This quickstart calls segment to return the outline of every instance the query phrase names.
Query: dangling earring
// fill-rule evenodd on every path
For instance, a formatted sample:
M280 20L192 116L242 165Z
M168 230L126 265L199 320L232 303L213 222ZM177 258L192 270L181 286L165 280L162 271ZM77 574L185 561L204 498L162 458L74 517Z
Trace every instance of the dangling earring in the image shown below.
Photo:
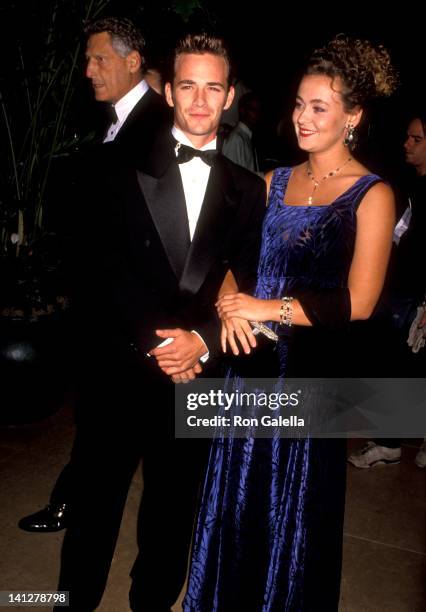
M356 136L355 131L355 127L351 124L349 124L345 127L347 128L347 132L343 142L344 145L352 149L355 145L355 138Z

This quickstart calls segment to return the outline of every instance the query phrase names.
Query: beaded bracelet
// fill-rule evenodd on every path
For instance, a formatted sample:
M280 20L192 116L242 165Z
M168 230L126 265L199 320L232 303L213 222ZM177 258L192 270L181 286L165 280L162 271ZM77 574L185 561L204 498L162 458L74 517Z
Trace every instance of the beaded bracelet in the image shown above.
M292 304L293 298L291 297L285 296L280 300L282 301L280 309L280 325L292 326L293 308Z
M254 321L249 321L253 328L254 333L260 333L262 334L271 340L277 342L278 340L278 336L273 330L263 323L262 322Z

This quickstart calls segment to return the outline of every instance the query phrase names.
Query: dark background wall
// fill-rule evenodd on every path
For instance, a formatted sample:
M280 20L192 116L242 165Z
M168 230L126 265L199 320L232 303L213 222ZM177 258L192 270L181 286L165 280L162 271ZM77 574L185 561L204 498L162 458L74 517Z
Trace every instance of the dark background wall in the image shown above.
M400 75L401 87L391 100L383 101L372 109L365 127L364 150L360 153L373 169L392 176L395 163L400 164L402 159L401 150L408 115L417 104L426 104L426 36L426 24L421 12L420 3L416 6L412 3L395 7L375 2L363 3L342 3L336 6L330 2L233 2L221 0L179 3L190 8L198 4L187 21L170 9L171 2L148 3L143 7L133 0L113 1L110 6L112 12L131 15L145 31L155 60L163 55L172 45L175 38L188 29L210 28L224 35L230 46L239 77L248 85L263 96L269 125L264 126L267 132L282 116L288 117L291 111L297 81L304 63L311 51L339 33L368 39L389 49L394 63ZM267 145L279 148L271 153L284 161L294 153L290 128L284 142Z
M266 120L263 127L264 146L268 155L283 163L291 163L295 153L291 126L283 130L281 139L276 139L274 131L279 120L290 116L298 76L305 60L314 48L323 44L337 33L346 33L384 44L390 51L401 78L401 86L396 96L374 108L365 128L368 138L359 152L373 169L392 176L394 163L401 162L401 146L404 136L407 113L425 96L425 22L419 7L411 3L394 8L376 3L346 3L336 6L329 2L308 3L304 2L236 2L221 0L184 0L179 2L127 0L110 0L102 14L128 15L140 26L147 38L150 62L162 66L177 37L189 30L209 29L222 33L229 42L239 77L263 97ZM55 0L6 0L0 11L2 35L0 39L0 85L2 94L9 99L9 107L25 102L13 94L15 83L23 77L18 68L19 60L16 51L16 42L20 43L28 57L36 58L42 46L44 26ZM91 129L99 114L97 105L93 103L91 91L84 77L84 59L82 50L76 75L77 87L69 120L71 130L83 132ZM57 23L57 43L66 50L81 30L81 7L88 4L88 0L56 0L61 8Z

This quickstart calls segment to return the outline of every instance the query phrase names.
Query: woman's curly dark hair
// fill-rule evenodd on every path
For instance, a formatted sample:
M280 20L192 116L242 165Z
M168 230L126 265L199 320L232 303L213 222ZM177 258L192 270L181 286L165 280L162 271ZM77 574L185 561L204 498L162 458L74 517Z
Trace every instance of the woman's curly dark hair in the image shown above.
M339 35L322 48L315 50L308 62L306 74L326 75L333 79L340 79L342 86L341 94L346 111L351 111L358 105L362 107L373 98L392 95L398 83L397 75L392 65L388 51L382 45L375 47L370 41L350 38L344 35Z

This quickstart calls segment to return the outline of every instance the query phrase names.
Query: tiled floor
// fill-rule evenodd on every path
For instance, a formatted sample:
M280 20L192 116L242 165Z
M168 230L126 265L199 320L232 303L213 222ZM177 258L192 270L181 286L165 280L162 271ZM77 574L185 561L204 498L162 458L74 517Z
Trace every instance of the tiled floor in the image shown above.
M426 470L416 467L413 460L420 440L411 440L404 446L402 464L360 471L348 465L348 484L344 550L344 566L340 611L345 612L423 612L426 608ZM62 534L30 534L19 530L16 525L20 517L44 506L48 499L53 482L67 459L73 435L71 410L65 406L59 413L43 421L29 426L0 428L0 472L1 492L0 521L0 590L55 590ZM136 553L135 536L137 508L142 488L142 481L139 470L135 475L129 495L118 543L106 591L99 612L127 612L128 573ZM14 607L13 610L28 610L23 607ZM360 441L352 441L352 448Z

